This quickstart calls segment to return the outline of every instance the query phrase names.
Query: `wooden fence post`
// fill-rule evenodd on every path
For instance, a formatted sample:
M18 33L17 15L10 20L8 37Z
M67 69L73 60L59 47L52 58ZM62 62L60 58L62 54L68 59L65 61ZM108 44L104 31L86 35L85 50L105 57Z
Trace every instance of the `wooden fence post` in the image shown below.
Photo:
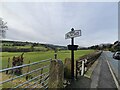
M81 76L84 76L84 61L83 59L82 64Z
M40 72L41 75L43 74L43 67ZM44 76L40 76L40 79L42 79L42 77ZM40 84L42 81L42 80L40 80Z
M7 68L9 68L10 62L10 58L8 58L8 63ZM8 70L7 69L6 74L8 74Z
M26 74L26 79L27 81L30 77L29 73L27 76ZM30 70L30 66L28 66L27 70L27 74ZM30 59L28 63L29 65L30 63Z
M61 60L52 60L50 66L49 80L48 83L48 88L63 88L64 72L64 68L63 64Z

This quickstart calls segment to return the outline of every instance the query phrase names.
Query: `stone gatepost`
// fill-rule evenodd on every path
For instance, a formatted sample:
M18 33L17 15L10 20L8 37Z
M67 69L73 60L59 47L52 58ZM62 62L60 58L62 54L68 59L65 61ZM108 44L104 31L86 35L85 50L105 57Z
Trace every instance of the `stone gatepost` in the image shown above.
M63 64L61 60L52 60L50 66L50 71L49 75L50 73L49 77L48 88L65 88L63 87L64 73L64 68Z
M64 73L65 79L71 79L71 59L69 58L65 58L64 67Z

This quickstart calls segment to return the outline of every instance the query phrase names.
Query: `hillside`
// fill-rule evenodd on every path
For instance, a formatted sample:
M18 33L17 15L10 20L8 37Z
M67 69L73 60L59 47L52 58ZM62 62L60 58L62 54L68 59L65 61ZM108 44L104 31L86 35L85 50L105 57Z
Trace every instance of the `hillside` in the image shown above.
M102 50L107 50L115 52L116 51L120 51L120 41L115 41L113 44L109 43L97 45L91 46L87 48L89 49Z
M63 50L68 49L64 46L61 46L49 44L36 43L28 42L14 41L7 41L3 40L1 41L2 43L2 52L29 52L38 51L42 51L57 50Z

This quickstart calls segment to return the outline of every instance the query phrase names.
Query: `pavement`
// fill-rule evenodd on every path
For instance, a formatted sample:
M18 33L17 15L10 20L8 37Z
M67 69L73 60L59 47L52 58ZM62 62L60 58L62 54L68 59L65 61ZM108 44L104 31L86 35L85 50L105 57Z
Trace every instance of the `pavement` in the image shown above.
M76 80L75 80L71 83L72 84L66 87L69 88L92 88L103 89L107 89L110 90L108 89L116 90L120 90L118 89L117 88L117 87L114 75L111 71L110 65L108 64L108 60L107 60L104 52L103 52L96 62L95 62L87 73L92 73L87 75L81 76Z

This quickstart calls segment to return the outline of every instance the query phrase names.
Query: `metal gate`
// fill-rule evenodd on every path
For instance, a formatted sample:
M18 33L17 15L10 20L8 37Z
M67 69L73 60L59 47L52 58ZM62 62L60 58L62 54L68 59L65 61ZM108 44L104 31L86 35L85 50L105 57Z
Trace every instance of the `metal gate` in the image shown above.
M49 71L49 69L50 63L52 59L47 59L49 60L42 60L37 62L29 63L31 64L26 64L19 66L17 66L13 67L0 70L0 74L2 74L2 82L1 80L0 84L2 87L3 88L13 88L11 89L20 88L48 88ZM22 68L23 72L21 75L15 75L14 72L15 69L19 69L17 68ZM8 72L8 74L5 73Z

